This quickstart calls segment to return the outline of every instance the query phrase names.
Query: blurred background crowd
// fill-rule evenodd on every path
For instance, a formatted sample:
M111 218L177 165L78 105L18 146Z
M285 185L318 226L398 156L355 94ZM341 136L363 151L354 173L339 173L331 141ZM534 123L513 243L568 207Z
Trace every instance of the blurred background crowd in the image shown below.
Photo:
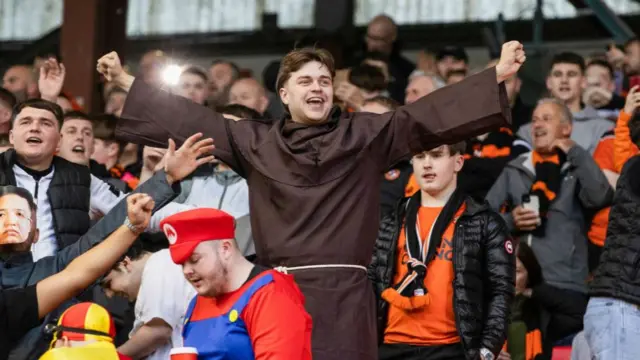
M64 110L60 144L54 143L57 129L42 130L50 152L74 163L88 166L93 176L89 190L91 223L106 215L119 200L162 169L165 150L118 141L114 127L125 105L126 91L105 82L95 71L95 62L101 54L117 50L127 71L153 84L235 119L278 119L286 115L275 88L280 58L293 47L312 46L327 48L336 59L335 98L342 111L385 113L496 64L502 42L513 39L524 43L528 60L517 76L505 82L513 125L467 140L466 159L458 184L508 217L512 235L527 243L533 251L517 252L521 263L517 274L529 277L516 284L517 292L538 292L536 310L546 314L544 340L555 345L558 359L581 346L574 336L582 330L591 275L597 267L606 236L614 190L625 161L636 153L634 119L639 103L636 99L640 77L640 41L631 30L640 27L640 1L627 0L199 0L0 0L0 68L3 74L0 96L0 145L3 151L15 147L11 125L12 108L23 101L45 96L47 83L41 79L41 68L51 56L65 65L64 85L55 102ZM216 207L237 218L241 251L248 256L254 255L249 217L249 194L250 190L242 177L221 164L199 169L172 204L154 215L125 272L134 275L108 300L99 286L84 297L106 306L116 318L116 343L126 343L135 318L134 306L145 262L149 255L168 246L158 224L166 216L187 208ZM569 137L589 154L577 167L611 192L587 195L575 188L562 188L562 199L547 215L546 233L533 231L519 212L524 201L517 178L530 176L521 158L560 139ZM33 261L56 254L88 230L89 223L64 228L74 213L51 205L38 208L39 241L31 246ZM397 164L382 177L381 214L391 212L399 199L418 190L409 162ZM0 175L35 184L35 197L38 202L39 169L10 173L13 159L0 153ZM552 98L560 107L537 102L540 98ZM60 233L70 234L67 245L57 241ZM56 222L46 212L59 211ZM10 287L3 274L0 288ZM70 193L77 190L71 186L62 190ZM172 333L156 335L168 339ZM572 124L567 134L566 119Z

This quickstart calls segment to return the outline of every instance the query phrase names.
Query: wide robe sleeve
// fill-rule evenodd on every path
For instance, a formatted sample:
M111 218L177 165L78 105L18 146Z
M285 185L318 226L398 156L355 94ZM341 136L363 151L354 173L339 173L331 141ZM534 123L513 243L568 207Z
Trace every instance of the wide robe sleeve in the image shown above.
M392 112L386 113L369 120L386 122L386 126L378 134L372 134L376 137L371 143L378 165L384 171L399 161L407 158L414 154L434 148L444 144L452 144L511 124L511 112L504 84L497 84L495 66L467 78L459 83L447 86L425 96L411 104L403 106ZM364 113L359 116L372 118L372 114Z
M205 138L213 138L215 147L213 155L226 164L241 175L245 175L244 163L239 159L239 154L231 137L229 127L233 125L233 121L206 107L195 103L188 99L170 93L147 84L143 81L137 79L133 83L126 100L121 119L118 123L116 129L116 137L125 141L141 145L166 148L168 144L168 139L172 137L178 147L189 137L198 132L203 133Z

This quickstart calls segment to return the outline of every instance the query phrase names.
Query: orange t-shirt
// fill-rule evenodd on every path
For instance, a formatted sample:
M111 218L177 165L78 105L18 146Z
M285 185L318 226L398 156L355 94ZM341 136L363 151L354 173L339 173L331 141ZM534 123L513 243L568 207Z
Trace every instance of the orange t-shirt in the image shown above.
M413 196L416 192L420 190L420 188L415 177L415 174L412 173L405 188L405 197L409 197Z
M453 262L453 237L456 220L453 220L447 227L433 259L427 266L427 274L424 284L431 298L430 304L424 308L417 311L408 312L396 307L390 306L384 337L384 343L398 343L429 346L451 344L460 342L455 320L453 305L453 283L454 279ZM398 284L408 271L406 264L408 257L406 249L406 239L404 229L402 229L397 246L397 260L393 285ZM418 214L418 218L420 226L420 237L423 241L429 234L442 208L420 207ZM457 212L454 219L457 219L464 211L464 204Z

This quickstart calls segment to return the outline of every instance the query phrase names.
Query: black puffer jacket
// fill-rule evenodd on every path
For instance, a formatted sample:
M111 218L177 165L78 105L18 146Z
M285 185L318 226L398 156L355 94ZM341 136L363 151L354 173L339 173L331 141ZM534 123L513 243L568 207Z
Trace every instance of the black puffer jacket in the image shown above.
M465 200L466 210L458 220L453 239L454 294L453 305L457 327L468 359L479 360L479 349L486 348L497 354L503 345L507 334L507 325L510 313L510 305L515 293L515 246L507 236L506 226L500 216L485 205L468 198ZM400 202L396 213L383 218L368 275L373 282L378 302L378 330L381 341L387 321L388 303L380 298L382 291L392 285L396 261L397 245L401 226L404 222L407 198Z
M622 170L621 175L618 180L613 204L611 208L605 244L603 248L600 263L594 274L594 278L590 285L590 296L613 297L640 306L640 229L638 222L640 211L640 156L635 156L627 161Z

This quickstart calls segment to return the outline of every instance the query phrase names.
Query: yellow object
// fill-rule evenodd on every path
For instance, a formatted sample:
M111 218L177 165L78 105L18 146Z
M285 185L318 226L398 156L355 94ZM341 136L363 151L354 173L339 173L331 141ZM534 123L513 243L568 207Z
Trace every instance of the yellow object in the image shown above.
M87 302L74 305L65 311L61 316L58 322L58 326L63 326L73 328L97 331L105 333L107 336L88 334L84 334L80 332L66 331L56 332L51 343L52 347L59 338L66 338L73 341L86 341L93 340L112 343L115 335L115 325L111 316L105 308L97 304Z
M232 322L236 322L238 318L238 311L234 309L229 314L229 320Z
M115 347L112 343L104 342L96 342L80 347L65 347L52 349L46 352L39 360L119 360L119 357Z

